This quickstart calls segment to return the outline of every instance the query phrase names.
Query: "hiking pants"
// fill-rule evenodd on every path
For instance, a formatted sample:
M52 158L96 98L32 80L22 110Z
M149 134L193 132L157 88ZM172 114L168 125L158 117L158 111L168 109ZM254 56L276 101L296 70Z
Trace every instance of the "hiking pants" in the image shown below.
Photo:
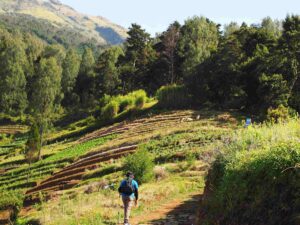
M124 223L129 223L129 219L132 205L133 205L133 200L129 197L123 197L125 196L122 197L124 208Z

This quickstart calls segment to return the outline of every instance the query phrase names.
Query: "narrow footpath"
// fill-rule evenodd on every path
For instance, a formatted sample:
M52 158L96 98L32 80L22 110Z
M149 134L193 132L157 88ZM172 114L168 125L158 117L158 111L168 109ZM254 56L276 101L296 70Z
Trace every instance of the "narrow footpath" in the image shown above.
M163 205L159 208L153 211L148 213L131 219L131 224L134 225L192 225L196 225L197 214L199 207L202 195L198 193L194 193L183 199L175 199L166 204Z

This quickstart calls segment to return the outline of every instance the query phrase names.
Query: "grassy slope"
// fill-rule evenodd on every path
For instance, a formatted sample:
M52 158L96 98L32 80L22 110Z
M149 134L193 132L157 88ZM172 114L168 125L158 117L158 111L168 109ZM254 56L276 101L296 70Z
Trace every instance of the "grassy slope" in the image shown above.
M9 166L19 166L2 175L0 181L0 187L6 189L13 189L26 190L54 172L67 165L79 156L87 152L121 146L128 144L138 143L139 148L145 148L155 155L155 162L166 171L167 176L160 182L154 181L141 187L143 194L140 207L134 211L134 215L140 215L148 211L152 211L156 208L150 199L154 198L161 202L167 202L174 196L184 199L192 191L202 192L204 180L204 175L211 157L211 152L215 151L215 142L221 141L223 137L229 135L232 129L236 127L236 120L228 114L224 114L220 112L204 111L179 111L161 114L163 117L170 118L182 115L193 117L200 114L202 119L188 122L172 121L160 121L151 123L147 126L147 121L156 118L151 115L135 129L130 130L117 136L109 136L105 138L96 138L78 145L75 138L48 145L43 149L44 160L32 165L29 172L29 166L25 163L22 155L3 157L0 164L0 168L5 168ZM122 166L123 158L104 163L99 163L98 169L86 172L81 181L75 188L60 192L58 199L37 206L28 213L23 214L23 220L36 218L48 224L55 224L55 221L65 220L64 224L73 224L75 218L79 219L84 224L89 224L90 220L101 221L99 224L115 222L117 213L121 209L115 204L116 191L102 191L87 195L83 193L89 184L103 179L110 184L117 184L122 177ZM75 132L87 127L89 123L82 121L67 125L58 132L62 135ZM57 138L57 131L49 134L48 138ZM95 197L100 200L97 204L93 201ZM86 202L86 207L82 207L82 201ZM98 213L100 208L102 213Z
M67 24L65 20L64 20L60 17L54 13L41 7L37 7L37 8L28 9L24 10L20 10L19 13L24 14L30 15L40 19L44 19L50 21L51 23L58 24L66 25Z
M118 44L122 43L127 36L126 29L111 22L104 18L100 17L94 17L79 13L70 7L66 5L62 4L54 4L50 2L46 4L41 1L37 2L29 0L24 0L20 2L15 0L7 1L1 0L0 5L0 13L11 12L28 15L38 19L42 19L59 28L67 28L77 35L81 34L87 42L88 40L93 40L97 44L105 46L116 39L119 41L113 44ZM108 28L111 32L111 36L106 36L102 31L98 32L97 27ZM29 30L33 28L28 27Z
M164 179L158 182L154 181L144 185L140 188L143 194L139 208L134 210L133 215L139 215L156 209L153 199L162 203L170 201L174 197L183 199L192 192L196 191L201 194L204 184L204 177L211 154L215 146L211 144L229 134L231 129L237 124L225 116L218 116L219 112L200 112L186 111L189 115L201 113L202 118L198 121L175 123L167 127L161 127L142 134L136 134L132 131L120 135L115 139L104 144L101 148L105 149L109 146L119 146L128 143L139 143L139 148L145 148L155 155L156 164L163 168L167 175ZM86 173L81 182L73 189L61 192L56 200L37 206L36 209L25 215L25 218L37 218L47 224L54 224L58 221L64 221L64 224L74 224L76 220L81 221L80 224L90 224L92 220L94 224L108 224L116 222L118 213L120 209L116 192L107 190L100 191L89 195L83 193L89 184L103 179L106 183L116 185L122 178L122 158L105 163L100 163L98 169ZM97 202L92 200L98 198ZM189 155L193 155L190 160ZM149 128L145 127L146 132Z
M261 172L256 173L260 168L266 171L265 167L266 163L270 163L269 171L279 167L271 173L285 180L284 175L298 169L299 165L295 164L292 157L276 147L278 144L299 142L300 136L299 120L291 121L287 124L269 125L256 125L247 129L239 129L236 119L227 113L199 111L177 111L162 114L158 116L150 114L145 119L133 121L136 125L117 136L108 136L108 138L97 138L97 132L93 132L84 137L88 141L73 147L76 139L53 144L46 146L44 153L47 157L42 164L36 164L32 169L32 182L41 179L69 163L69 159L73 159L87 152L91 153L133 144L138 144L138 148L145 148L155 156L156 174L161 178L141 186L141 205L133 210L133 217L141 218L145 213L155 212L161 205L171 202L174 198L180 201L186 199L191 192L202 193L204 186L204 177L211 162L213 154L223 153L224 159L220 161L224 169L220 173L218 164L213 164L216 172L209 186L215 185L217 193L209 204L207 210L215 209L210 214L215 218L206 218L210 225L220 214L228 216L224 220L224 225L233 218L241 225L249 213L257 214L254 209L261 206L259 199L253 202L255 207L250 211L240 209L240 213L236 214L240 206L234 206L234 212L230 211L230 204L240 203L242 196L258 198L244 193L256 194L253 190L259 190L258 195L268 196L268 191L272 189L272 182L264 182L268 177L272 180L272 176L260 176ZM31 210L22 212L22 217L18 223L25 224L27 220L36 219L45 224L55 224L63 222L63 224L86 224L115 224L118 220L118 213L121 209L119 200L115 190L104 190L100 189L93 190L91 194L85 194L86 190L94 186L96 181L105 184L114 184L114 188L122 178L123 168L123 158L97 163L97 169L87 170L77 185L71 189L55 192L54 197L51 201L35 205ZM27 189L23 185L26 178L27 165L22 164L21 155L7 157L0 165L0 169L7 162L20 164L20 168L12 170L0 178L0 184L9 183L8 187ZM84 128L88 123L80 121L61 129L61 135L75 132ZM200 120L194 120L187 122L181 119L173 121L169 118L182 116L193 117L200 114ZM240 185L247 187L262 186L267 185L268 188L259 189L239 189ZM292 205L281 199L285 211ZM226 206L227 196L233 196L231 203ZM251 177L248 173L257 174L256 178ZM9 148L2 148L1 152L7 152ZM291 191L279 193L293 193L293 185ZM224 182L219 186L218 179ZM245 198L240 207L244 207ZM288 171L285 165L290 165ZM4 153L3 159L8 154ZM50 134L50 138L56 135ZM291 180L298 181L291 177ZM22 143L22 138L18 143ZM289 182L284 182L285 186ZM222 203L225 208L221 208Z

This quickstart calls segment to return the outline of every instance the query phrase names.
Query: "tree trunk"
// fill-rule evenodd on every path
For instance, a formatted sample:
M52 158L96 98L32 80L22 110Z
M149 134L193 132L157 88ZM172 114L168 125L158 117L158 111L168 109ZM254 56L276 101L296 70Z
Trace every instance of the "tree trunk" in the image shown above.
M43 144L43 130L44 132L43 124L40 129L40 145L38 155L38 160L40 161L42 159L41 152Z
M298 73L298 64L297 60L293 59L295 60L292 60L292 65L291 65L294 77L294 78L291 83L289 93L288 100L292 95L292 93L295 85L300 75L300 73Z

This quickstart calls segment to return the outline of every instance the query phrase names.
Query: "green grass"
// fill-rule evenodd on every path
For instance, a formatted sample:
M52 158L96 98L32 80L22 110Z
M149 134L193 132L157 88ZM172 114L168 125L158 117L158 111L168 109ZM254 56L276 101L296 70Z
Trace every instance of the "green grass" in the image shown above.
M109 136L92 140L80 144L76 144L70 147L61 150L56 153L45 159L35 163L29 166L28 164L23 164L20 168L14 169L6 173L0 177L0 188L5 189L19 189L23 190L27 188L27 184L29 187L34 186L34 182L41 180L50 175L54 172L64 167L68 164L73 161L78 157L85 154L90 150L105 143L110 140L111 140L117 136L114 135Z
M86 153L91 149L97 146L99 146L112 139L116 138L116 135L111 135L105 137L91 140L84 143L79 144L75 144L75 145L64 150L59 152L56 154L47 158L44 160L45 162L54 161L61 159L70 159L74 160L78 157L85 154Z
M43 203L43 204L36 213L31 214L28 218L34 218L39 220L44 224L59 224L74 225L79 223L84 225L95 224L116 224L118 220L118 212L122 212L121 203L118 194L115 190L101 190L100 192L96 192L88 195L80 193L77 193L72 199L69 195L64 195L59 199L54 202ZM198 177L192 179L175 174L170 176L161 182L154 181L141 186L140 191L142 193L139 207L133 209L132 215L137 216L149 211L155 210L160 206L156 203L159 201L161 205L175 198L179 199L183 198L192 192L198 191L201 192L204 186L204 178Z
M122 134L120 141L115 135L96 139L80 144L69 140L75 140L78 134L90 128L95 121L90 121L86 118L62 127L53 129L47 137L51 144L49 144L43 148L43 160L34 164L30 167L18 156L7 158L3 165L20 165L20 168L13 169L0 177L0 188L6 189L15 189L23 191L27 189L26 185L34 185L34 182L42 180L46 178L88 152L109 147L117 147L121 145L139 143L139 147L151 152L155 157L155 163L160 166L165 167L168 175L160 182L154 181L141 186L141 190L161 203L171 201L173 197L185 197L192 191L201 191L204 185L204 174L200 171L194 171L195 165L201 160L203 155L215 148L215 143L221 143L230 135L235 124L224 120L220 122L217 116L221 113L204 111L198 112L187 111L187 116L193 117L201 113L202 119L188 123L182 123L178 126L173 124L169 127L152 130L144 134L135 136ZM100 163L98 169L86 173L81 183L69 190L64 191L65 196L57 201L46 203L36 208L32 214L28 214L26 219L22 218L24 225L26 220L37 219L46 224L62 223L67 224L75 224L77 220L82 224L98 223L103 224L115 224L118 209L117 202L109 195L115 195L117 192L103 191L87 196L82 194L85 187L91 183L98 181L105 180L110 184L118 185L119 181L123 178L124 166L124 159L119 159L104 163ZM150 100L140 109L128 109L114 117L114 122L143 115L157 115L162 112L154 108L156 101ZM141 200L141 205L132 215L141 215L158 207L148 198ZM55 140L61 140L66 137L69 141L55 143ZM171 116L178 115L176 110ZM100 201L95 202L95 198Z
M208 176L208 185L213 188L213 193L206 199L205 206L207 216L206 221L207 224L214 224L217 220L221 224L235 224L246 225L250 221L254 224L286 224L288 225L299 224L300 190L299 172L300 158L300 124L298 119L285 123L256 125L247 129L239 130L222 146L223 152L217 157Z
M216 141L221 140L222 137L229 135L230 132L220 129L216 129L204 128L199 130L194 131L186 130L178 132L165 136L157 136L145 143L140 145L139 147L145 149L150 152L155 156L156 161L165 162L174 160L173 156L180 152L186 155L187 152L193 151L197 152L201 155L201 147L208 145Z

